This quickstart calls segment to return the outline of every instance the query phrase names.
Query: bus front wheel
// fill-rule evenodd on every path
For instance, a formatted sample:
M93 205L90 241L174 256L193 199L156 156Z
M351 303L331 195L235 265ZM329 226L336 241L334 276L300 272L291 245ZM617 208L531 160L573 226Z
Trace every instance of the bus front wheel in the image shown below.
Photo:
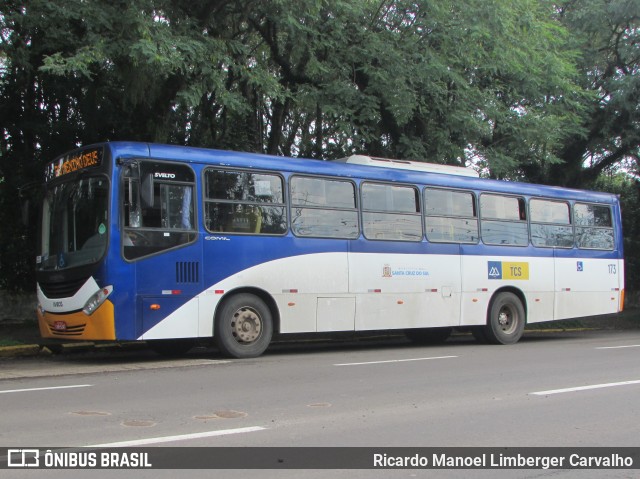
M504 292L498 294L491 303L488 314L487 323L484 332L488 341L495 344L513 344L519 341L524 331L525 324L526 320L525 311L521 301L515 294L508 292Z
M239 358L253 358L261 355L268 348L273 332L273 325L271 311L260 298L252 294L242 293L231 297L223 303L215 319L214 332L214 337L216 344L222 353L230 357Z

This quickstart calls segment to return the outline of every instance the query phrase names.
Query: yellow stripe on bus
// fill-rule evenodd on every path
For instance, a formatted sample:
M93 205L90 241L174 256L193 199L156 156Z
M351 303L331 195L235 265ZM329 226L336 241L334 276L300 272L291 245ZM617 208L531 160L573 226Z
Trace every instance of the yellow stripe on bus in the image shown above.
M502 262L502 279L519 280L529 280L529 262Z

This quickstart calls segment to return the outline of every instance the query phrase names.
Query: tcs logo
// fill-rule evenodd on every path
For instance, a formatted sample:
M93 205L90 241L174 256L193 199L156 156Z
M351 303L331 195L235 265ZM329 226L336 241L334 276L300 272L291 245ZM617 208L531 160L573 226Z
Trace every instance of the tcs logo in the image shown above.
M512 262L490 261L488 263L488 279L493 280L501 280L505 279L514 280L529 280L529 262Z

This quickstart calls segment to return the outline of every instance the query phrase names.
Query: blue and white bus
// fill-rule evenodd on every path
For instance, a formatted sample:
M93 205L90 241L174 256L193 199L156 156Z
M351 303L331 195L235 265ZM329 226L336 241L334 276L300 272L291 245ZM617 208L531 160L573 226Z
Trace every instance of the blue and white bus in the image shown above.
M404 330L413 340L445 339L454 327L472 331L477 338L502 345L518 342L527 323L620 312L624 301L624 271L620 205L616 195L479 178L469 169L356 156L334 162L134 142L113 142L84 147L61 156L47 166L37 269L38 316L42 337L84 340L146 341L158 350L186 350L197 341L212 338L223 353L236 358L260 356L275 334L343 331Z

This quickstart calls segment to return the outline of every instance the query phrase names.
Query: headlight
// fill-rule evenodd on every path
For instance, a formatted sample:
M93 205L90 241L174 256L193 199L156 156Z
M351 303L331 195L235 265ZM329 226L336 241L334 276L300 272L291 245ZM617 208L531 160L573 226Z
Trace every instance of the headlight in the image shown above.
M113 290L113 286L109 286L102 288L91 296L84 306L83 311L86 315L90 315L97 310L102 303L106 300Z

